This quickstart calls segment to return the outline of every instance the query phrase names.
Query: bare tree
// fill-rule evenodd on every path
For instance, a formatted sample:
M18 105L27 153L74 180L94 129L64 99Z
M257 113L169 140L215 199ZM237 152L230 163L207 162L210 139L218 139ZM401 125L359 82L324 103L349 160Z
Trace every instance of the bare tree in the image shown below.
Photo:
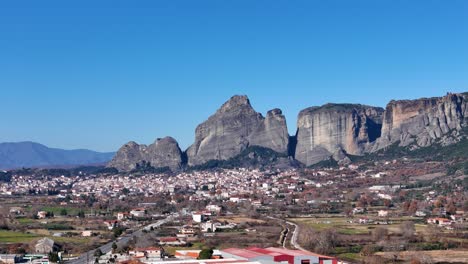
M388 230L386 228L380 227L376 227L372 232L372 237L375 242L377 242L386 239L388 235Z
M316 233L310 226L304 225L300 225L300 231L298 237L298 241L301 245L305 247L305 248L312 249L315 247L315 239L317 235L317 231Z
M0 207L0 229L8 229L8 226L9 208L1 206Z
M413 222L409 221L404 221L400 226L400 231L402 235L405 239L409 239L410 240L414 238L415 228L415 226Z
M432 258L429 255L419 252L414 254L411 257L411 264L433 264L434 262Z
M328 254L332 252L335 247L337 243L337 235L334 229L327 229L321 232L320 232L317 238L314 248L316 252L323 254Z

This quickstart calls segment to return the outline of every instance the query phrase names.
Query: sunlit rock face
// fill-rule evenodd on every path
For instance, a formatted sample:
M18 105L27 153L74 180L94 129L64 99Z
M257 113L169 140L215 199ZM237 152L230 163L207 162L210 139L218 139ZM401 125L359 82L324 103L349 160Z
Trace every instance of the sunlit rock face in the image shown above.
M344 153L356 155L360 155L380 136L383 110L382 108L355 104L327 104L319 107L311 107L303 110L298 114L297 128L297 144L295 154L295 158L307 166L332 157L345 159Z
M143 161L150 162L151 166L156 167L168 167L172 170L180 169L182 165L182 153L176 140L171 137L166 137L161 139L157 139L154 143L147 146L142 144L142 146L132 141L122 146L111 161L109 162L108 167L113 167L123 171L129 171L135 168L137 163L141 163Z
M285 118L279 109L275 109L268 112L266 118L253 109L247 96L241 96L237 95L232 97L225 103L217 111L204 122L197 126L195 133L195 143L187 149L188 165L197 165L202 164L210 160L226 160L237 155L249 146L256 145L273 149L278 152L287 153L288 140L288 136Z
M435 142L439 142L443 145L447 145L456 142L460 135L462 128L467 125L467 116L468 112L467 101L467 96L464 94L448 94L443 97L425 98L414 100L406 100L392 101L388 103L384 114L382 130L382 135L371 150L374 151L398 142L399 146L407 146L411 144L421 147L429 146Z

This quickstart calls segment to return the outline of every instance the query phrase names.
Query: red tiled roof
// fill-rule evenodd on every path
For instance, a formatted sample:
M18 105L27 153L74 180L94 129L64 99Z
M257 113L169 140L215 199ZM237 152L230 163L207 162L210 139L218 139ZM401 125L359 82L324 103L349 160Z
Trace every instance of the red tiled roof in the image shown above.
M178 238L174 237L163 237L159 239L161 242L174 242L178 241Z
M266 255L265 254L245 249L233 248L227 248L229 249L224 249L223 251L228 253L234 255L244 258L248 259L257 257L262 256Z
M296 250L292 250L280 248L270 247L265 249L271 251L275 252L280 253L287 255L298 256L308 255L315 256L321 258L334 259L334 257L323 255L322 255L308 251Z
M262 254L266 254L271 256L275 256L282 255L281 253L273 252L269 250L261 248L253 247L248 248L246 249L252 251L257 252Z

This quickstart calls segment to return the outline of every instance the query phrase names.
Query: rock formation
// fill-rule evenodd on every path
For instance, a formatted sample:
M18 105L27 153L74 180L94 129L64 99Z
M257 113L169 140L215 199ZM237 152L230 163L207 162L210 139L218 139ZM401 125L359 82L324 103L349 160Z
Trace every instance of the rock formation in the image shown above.
M150 162L151 166L156 167L168 167L172 170L180 169L182 165L182 153L176 140L171 137L167 137L160 139L159 138L153 143L148 146L144 145L140 145L132 141L122 146L108 165L108 167L114 167L120 170L127 171L134 169L137 163L144 161Z
M136 163L142 160L142 154L140 149L140 145L133 141L130 141L121 147L117 152L113 158L108 164L107 166L116 168L119 170L130 170L135 168Z
M197 165L202 164L210 160L225 160L235 156L250 145L256 145L269 148L282 153L287 153L288 137L287 129L285 119L280 110L276 109L269 111L266 118L254 110L251 105L247 96L233 96L217 110L215 114L209 117L208 120L197 126L195 133L195 142L187 151L188 161L189 165Z
M254 145L266 147L271 149L279 153L287 153L288 146L288 142L289 134L288 135L286 120L280 109L274 109L269 111L268 111L265 119L258 126L252 133L249 137L249 141L250 145Z
M327 104L320 107L311 107L303 110L298 114L297 128L297 144L295 154L295 158L306 165L311 165L332 156L337 159L343 160L345 157L344 153L356 155L361 155L368 146L380 136L380 130L383 110L382 108L353 104Z
M443 97L409 100L391 101L385 109L357 104L328 104L318 107L312 107L302 110L298 115L296 136L289 137L285 118L280 109L275 109L268 111L265 118L253 109L247 96L233 96L204 122L197 126L195 133L195 141L183 155L176 141L169 137L159 139L149 146L130 142L122 146L108 166L116 167L121 170L130 170L143 161L150 162L153 167L169 167L173 170L180 169L188 159L188 166L199 165L212 160L225 160L234 157L250 146L261 146L283 154L289 154L307 166L332 157L342 163L350 162L347 154L360 155L377 151L395 143L413 148L428 146L435 143L446 145L457 142L465 134L468 123L468 93L461 94L448 94Z
M176 170L181 168L182 162L182 152L177 142L174 138L170 137L166 137L161 139L158 139L152 144L147 147L144 155L147 161L149 161L153 167L168 167L172 170Z
M468 111L467 100L468 96L466 94L448 94L444 97L424 98L413 100L406 100L392 101L387 104L383 120L382 135L372 149L372 152L398 142L400 146L406 146L414 144L420 147L428 146L439 140L441 144L445 145L453 143L459 138L459 134L463 127L467 125Z

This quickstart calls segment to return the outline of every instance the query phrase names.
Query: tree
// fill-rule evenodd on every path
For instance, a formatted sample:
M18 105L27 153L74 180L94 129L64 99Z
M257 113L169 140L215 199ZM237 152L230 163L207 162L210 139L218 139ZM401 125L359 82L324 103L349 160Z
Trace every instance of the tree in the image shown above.
M114 237L116 238L118 237L123 233L124 229L120 227L115 227L113 230Z
M413 214L417 211L418 207L418 202L416 200L412 200L412 201L409 206L408 211L409 213Z
M211 259L213 254L213 250L211 249L205 249L201 250L199 254L198 259Z
M374 253L378 251L377 250L375 246L373 245L365 245L362 249L360 253L363 256L370 256L374 254Z
M79 211L77 216L80 218L84 218L85 216L85 212L82 210Z
M385 199L383 202L385 207L386 206L387 208L391 207L392 203L391 204L391 200Z
M314 248L317 253L326 254L327 254L331 253L334 249L337 243L337 235L335 231L331 229L327 229L319 233L319 237L318 235L315 245L315 248Z
M446 206L445 209L446 207L446 212L452 215L454 215L456 212L456 207L451 199Z
M66 216L68 213L66 209L64 208L62 208L60 212L61 217L62 216Z
M400 230L402 234L403 237L410 240L414 237L415 227L414 223L410 221L404 221L400 226Z
M103 255L103 253L101 249L99 248L94 252L94 256L99 258L99 257Z
M115 242L113 242L112 247L112 253L114 253L116 251L118 246L117 245Z
M388 230L386 228L380 227L376 227L372 232L372 237L375 242L377 242L385 239L388 235Z
M57 263L60 259L58 255L58 253L52 252L51 251L48 255L48 258L50 262Z
M423 253L419 253L418 251L418 253L412 256L410 264L432 264L433 262L432 258L430 256Z

